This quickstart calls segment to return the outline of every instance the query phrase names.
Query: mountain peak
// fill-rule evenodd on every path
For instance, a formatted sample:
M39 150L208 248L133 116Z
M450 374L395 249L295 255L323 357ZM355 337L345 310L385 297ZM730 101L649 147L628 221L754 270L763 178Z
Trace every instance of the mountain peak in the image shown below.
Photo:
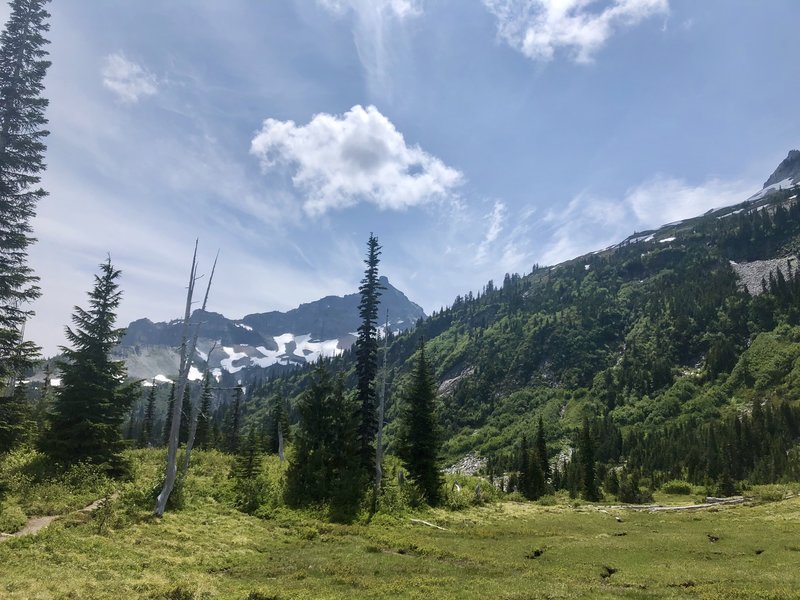
M791 180L795 183L800 182L800 151L796 150L790 150L786 159L784 159L765 183L764 188L778 184L787 180Z

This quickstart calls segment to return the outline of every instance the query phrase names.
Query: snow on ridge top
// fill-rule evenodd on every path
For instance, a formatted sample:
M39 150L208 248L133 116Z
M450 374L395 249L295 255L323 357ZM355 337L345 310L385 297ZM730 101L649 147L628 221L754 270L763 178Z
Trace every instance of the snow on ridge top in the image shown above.
M153 379L158 382L161 383L174 383L173 380L169 379L169 378L162 374L157 374Z
M676 240L676 237L672 236L674 237L669 237L659 240L660 243L668 243Z
M244 329L248 331L253 331L253 329L251 326L241 323L236 323L236 327L238 327Z
M783 189L791 188L797 180L791 177L789 177L779 182L766 187L761 190L749 198L748 201L760 200L771 192Z

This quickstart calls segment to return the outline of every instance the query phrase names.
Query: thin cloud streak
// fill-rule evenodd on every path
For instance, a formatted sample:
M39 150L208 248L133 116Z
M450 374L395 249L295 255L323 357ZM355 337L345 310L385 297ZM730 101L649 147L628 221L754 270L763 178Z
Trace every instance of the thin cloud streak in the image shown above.
M423 11L421 0L319 0L320 5L338 15L352 14L354 19L353 32L354 41L360 61L366 72L369 86L374 94L387 98L392 95L391 74L392 53L395 48L391 42L396 29L402 26L404 21L421 15Z
M128 59L121 53L114 53L107 56L102 71L102 77L103 85L112 92L124 103L133 104L145 97L155 95L158 91L158 82L155 76L140 65Z
M624 239L636 231L654 229L668 223L701 215L709 210L744 202L758 185L754 182L736 181L727 182L717 179L711 179L699 185L692 185L680 179L658 176L628 190L621 202L584 193L574 197L563 211L551 210L543 220L550 242L542 249L540 263L545 264L556 264L596 250L600 250Z

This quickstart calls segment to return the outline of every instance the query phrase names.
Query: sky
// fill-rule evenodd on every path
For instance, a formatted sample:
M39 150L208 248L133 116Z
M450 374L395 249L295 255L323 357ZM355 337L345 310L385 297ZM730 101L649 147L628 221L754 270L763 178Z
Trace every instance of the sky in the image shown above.
M207 274L217 250L221 253L208 308L235 319L250 313L289 309L329 294L354 293L362 276L367 237L373 231L383 247L379 271L429 313L509 272L528 273L534 264L553 264L614 243L633 233L745 199L757 190L790 149L800 146L800 81L795 58L800 5L796 0L286 0L273 2L198 0L92 2L61 0L51 5L50 68L45 82L50 132L43 185L50 195L39 203L30 262L41 279L42 293L25 335L55 354L75 304L83 306L99 264L109 256L122 273L119 325L143 317L164 321L181 315L194 239L199 239L200 273ZM0 19L5 23L10 9L2 5Z

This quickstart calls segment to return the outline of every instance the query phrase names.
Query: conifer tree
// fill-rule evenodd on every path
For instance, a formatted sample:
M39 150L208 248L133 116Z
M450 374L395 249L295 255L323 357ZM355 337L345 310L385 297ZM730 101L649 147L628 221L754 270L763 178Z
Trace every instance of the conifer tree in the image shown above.
M47 420L52 406L54 394L51 382L52 376L52 372L49 362L44 367L44 378L40 390L31 407L32 433L32 439L37 440L42 434L47 424Z
M585 499L594 502L600 499L599 489L596 475L595 456L595 445L588 419L584 418L583 425L580 433L579 448L578 448L582 482L582 490Z
M277 453L283 461L282 453L284 444L288 435L289 428L288 417L284 400L281 394L275 394L270 401L270 411L268 425L268 430L266 435L267 449L271 453Z
M237 385L234 394L234 399L225 416L224 430L225 440L225 447L227 451L234 454L238 452L240 440L240 423L242 406L243 391L241 385Z
M201 449L208 449L210 446L210 437L211 431L210 426L212 397L210 373L206 372L204 379L197 422L195 438L195 446Z
M26 435L28 428L28 404L25 397L26 391L25 386L17 384L11 396L0 396L0 454L10 451L20 443Z
M23 306L39 296L38 279L27 264L27 248L33 242L31 221L35 214L36 203L47 194L39 185L41 173L44 169L45 136L49 133L43 128L47 123L44 113L49 101L41 97L45 74L51 63L46 59L48 54L44 47L48 42L42 35L50 29L46 21L50 16L44 8L48 0L12 0L11 13L0 38L0 394L20 370L30 365L39 350L34 344L21 340L25 321L32 313Z
M377 319L381 290L385 289L379 282L378 267L381 248L376 237L371 233L367 245L367 258L363 261L366 265L365 273L359 288L360 295L359 314L361 321L356 342L357 400L359 404L359 419L358 436L360 461L366 481L370 479L374 468L375 452L374 442L377 429L376 403L377 397L375 383L378 367Z
M234 482L235 505L244 512L251 513L260 507L264 487L260 480L262 451L255 427L250 427L248 433L243 439L235 459L232 471Z
M176 388L174 381L171 386L170 394L168 398L167 409L164 426L162 434L162 445L168 445L172 424L172 418L175 400Z
M151 446L153 434L152 436L155 416L156 390L156 383L153 379L147 399L144 417L138 443L139 447L143 448Z
M357 511L361 496L361 470L359 460L357 433L357 416L353 400L345 393L342 377L333 379L321 363L314 371L311 384L303 393L297 408L300 416L292 455L287 474L287 499L291 505L298 506L329 503L332 517L337 520L348 520Z
M530 494L530 458L531 456L528 444L527 437L523 434L517 454L516 467L517 473L517 490L524 496L528 498Z
M58 463L68 464L86 461L100 465L113 474L121 473L123 466L121 453L125 446L121 433L121 426L133 401L133 387L121 385L126 373L123 362L111 360L110 352L119 342L125 330L115 328L116 312L122 294L118 287L119 270L113 268L110 258L100 266L100 275L95 275L95 285L89 296L89 309L76 307L72 318L75 328L66 327L66 337L73 347L61 347L64 358L58 365L62 375L62 384L53 407L49 430L41 441L42 449Z
M410 477L420 489L428 503L435 506L441 501L442 479L439 466L439 455L441 447L441 437L436 416L436 386L425 353L425 342L421 339L410 386L404 399L404 408L398 445L398 456L402 459Z
M517 487L526 499L535 500L544 495L545 491L545 478L538 452L536 448L529 448L527 437L523 435L518 454L517 463L517 468L519 472L517 483Z
M256 477L260 472L261 449L255 428L250 427L247 436L244 437L244 441L241 445L234 464L233 471L234 476L240 479L248 480Z
M542 472L543 477L545 481L550 477L550 467L548 459L547 448L544 431L543 419L540 413L538 420L536 435L535 447Z

